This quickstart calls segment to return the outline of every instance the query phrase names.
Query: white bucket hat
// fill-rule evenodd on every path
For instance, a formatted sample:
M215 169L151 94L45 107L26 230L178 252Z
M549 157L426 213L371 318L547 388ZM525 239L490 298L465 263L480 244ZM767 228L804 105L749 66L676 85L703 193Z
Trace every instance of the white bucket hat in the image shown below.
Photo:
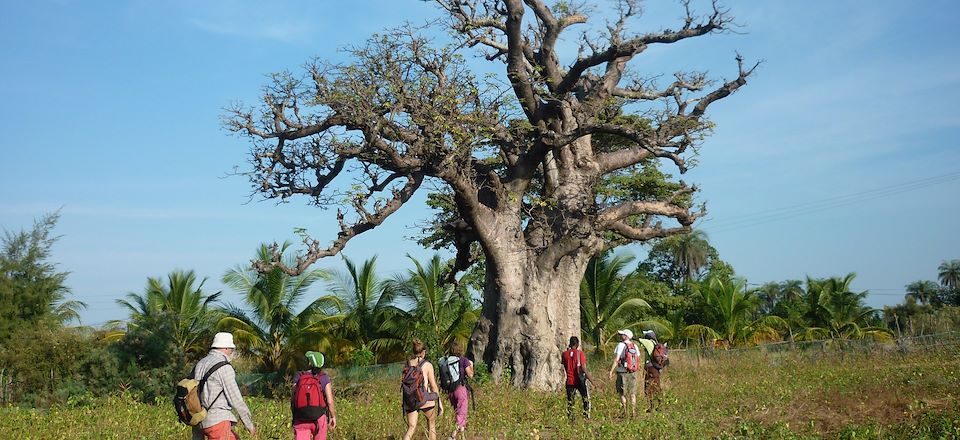
M234 339L232 334L227 332L220 332L215 335L212 343L210 348L231 348L235 349L236 347L234 344Z
M633 333L631 330L627 329L623 329L616 332L619 334L625 335L629 338L627 339L633 339Z

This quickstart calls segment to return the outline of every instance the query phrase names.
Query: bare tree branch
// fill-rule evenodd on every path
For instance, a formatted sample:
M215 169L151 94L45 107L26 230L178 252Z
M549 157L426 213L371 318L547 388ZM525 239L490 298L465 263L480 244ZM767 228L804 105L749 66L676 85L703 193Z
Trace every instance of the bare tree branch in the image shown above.
M744 69L744 58L738 53L736 57L739 73L736 79L726 82L719 88L701 99L689 115L692 117L699 117L705 113L708 106L714 102L730 95L741 87L746 84L746 80L761 63L760 60L748 69Z
M296 256L294 267L287 266L282 260L282 255L279 251L279 247L275 242L270 248L272 257L271 261L251 260L252 268L262 273L267 273L277 268L293 277L304 272L314 263L321 258L335 255L341 251L349 240L356 236L381 224L404 204L422 184L424 178L423 174L405 175L407 181L403 188L393 191L393 198L381 206L373 213L368 213L355 223L350 225L345 222L343 213L339 211L337 216L340 224L341 230L334 242L328 248L321 248L317 240L307 237L303 241L307 248L305 254Z
M681 183L680 188L664 200L652 201L627 201L606 209L597 216L597 225L601 228L606 228L628 217L640 215L656 215L674 218L683 226L690 226L698 218L702 216L705 212L690 212L689 208L673 203L683 195L694 193L696 189Z
M724 10L719 9L716 3L713 4L713 13L707 17L706 22L693 26L695 19L689 8L689 2L683 2L687 7L687 13L684 27L677 31L668 30L658 33L649 34L629 39L619 43L617 38L612 38L612 44L603 51L594 51L592 55L579 58L571 67L558 87L556 92L562 94L570 92L588 69L608 62L604 82L608 91L618 82L623 70L622 65L632 57L642 52L651 44L669 44L693 37L701 36L713 32L722 31L732 20Z

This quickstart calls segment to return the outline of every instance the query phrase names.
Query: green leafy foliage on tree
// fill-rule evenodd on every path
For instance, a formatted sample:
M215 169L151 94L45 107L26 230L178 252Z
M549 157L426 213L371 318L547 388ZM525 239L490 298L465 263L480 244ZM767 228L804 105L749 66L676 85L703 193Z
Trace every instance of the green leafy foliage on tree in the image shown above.
M113 321L109 324L120 329L125 326L127 332L135 330L145 338L157 340L156 344L147 345L164 345L163 341L168 340L170 352L182 353L189 357L195 357L205 352L211 339L215 325L221 314L214 306L221 293L208 294L202 290L206 280L198 281L196 275L193 271L174 270L167 275L166 280L150 277L142 293L128 293L125 299L116 300L118 304L130 312L128 321Z
M806 284L805 301L807 305L806 319L809 325L798 335L798 339L860 339L891 340L892 333L882 325L878 310L865 306L863 302L868 292L853 292L851 286L855 274L851 273L843 277L833 277L825 279L813 279L808 277Z
M701 230L694 230L690 233L672 236L658 240L651 248L645 261L639 263L638 270L647 274L651 278L669 284L673 289L678 290L682 289L684 284L698 281L709 276L719 279L728 280L732 278L734 274L732 266L722 261L719 256L719 252L709 243L706 233Z
M699 323L689 325L683 329L683 335L692 340L727 347L739 345L755 345L765 342L781 340L781 332L785 332L788 326L782 318L774 315L768 315L755 318L755 313L759 305L760 301L755 291L747 289L746 281L742 279L727 281L717 278L711 278L707 282L697 286L697 306L700 310L704 319Z
M254 361L256 377L271 393L284 382L284 378L297 368L305 367L304 353L309 350L328 351L334 344L333 330L343 318L339 313L344 304L334 295L319 296L300 308L300 304L307 299L308 290L314 283L329 278L324 270L315 269L293 277L278 269L263 273L245 267L239 266L225 273L223 282L242 295L246 309L233 305L223 308L224 315L216 325L219 330L232 332L236 342ZM270 258L270 250L264 245L258 249L257 258L261 260ZM284 243L282 250L288 248L290 244Z
M633 260L633 256L604 254L590 261L580 286L580 299L581 329L585 341L597 353L604 353L607 346L612 340L617 330L640 325L636 320L642 310L649 310L650 306L642 297L642 293L632 281L636 274L622 274L623 269Z
M434 255L425 265L408 255L415 268L391 281L391 288L397 291L397 305L405 312L394 319L384 322L384 329L394 334L400 335L407 341L417 338L427 343L430 358L436 358L444 353L454 340L465 347L479 315L479 309L464 287L445 281L449 267L438 255Z
M50 261L53 246L60 237L52 235L54 227L59 219L59 212L46 215L35 221L32 229L16 232L4 231L4 236L0 245L0 345L18 330L38 325L58 326L73 320L79 321L79 311L87 306L83 302L66 300L70 290L66 283L69 272L58 270L56 263Z
M0 369L3 373L1 402L16 402L25 406L46 407L56 404L82 404L94 397L115 394L121 389L121 384L130 383L124 376L116 350L95 333L86 328L63 328L52 326L21 327L13 333L0 352Z
M342 321L337 331L344 343L340 345L340 355L350 356L350 351L358 349L367 349L374 353L376 362L396 360L402 357L404 341L403 335L396 332L386 324L392 320L404 316L405 312L395 305L395 299L398 292L387 280L381 278L376 271L376 255L359 266L344 256L346 271L336 273L327 288L343 302Z

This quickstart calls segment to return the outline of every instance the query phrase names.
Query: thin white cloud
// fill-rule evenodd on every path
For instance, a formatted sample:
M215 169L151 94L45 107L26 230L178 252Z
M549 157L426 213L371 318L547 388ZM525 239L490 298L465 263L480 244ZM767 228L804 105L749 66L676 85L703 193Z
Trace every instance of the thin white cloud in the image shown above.
M264 22L258 22L256 17L212 17L205 19L199 18L189 19L190 24L204 31L219 35L257 39L264 39L288 43L302 41L309 38L310 30L305 23L297 23L290 21Z
M270 2L254 2L246 0L218 0L201 2L178 2L188 24L205 32L218 35L259 40L266 40L291 43L309 40L316 25L307 18L315 15L316 11L304 11L304 5L294 5L284 1Z
M194 208L186 209L114 206L106 205L59 205L52 203L17 203L0 206L0 216L36 216L40 214L59 210L62 216L69 216L135 220L159 220L182 221L186 220L249 221L281 221L285 223L293 221L316 221L323 212L311 207L304 207L300 209L307 212L301 215L291 214L289 210L267 209L257 209L254 213L236 206L229 209L212 209Z

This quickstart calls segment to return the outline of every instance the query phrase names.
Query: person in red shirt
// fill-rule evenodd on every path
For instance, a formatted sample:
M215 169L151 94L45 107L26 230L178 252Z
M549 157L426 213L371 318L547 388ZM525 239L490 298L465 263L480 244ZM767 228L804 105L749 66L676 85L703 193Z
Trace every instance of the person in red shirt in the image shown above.
M579 392L581 396L583 404L583 413L585 418L590 418L590 409L589 394L587 386L587 380L592 381L592 378L587 370L587 360L585 354L580 348L580 343L579 338L575 336L570 336L568 349L562 353L562 362L566 375L565 382L568 416L572 421L573 417L573 411L575 391Z

